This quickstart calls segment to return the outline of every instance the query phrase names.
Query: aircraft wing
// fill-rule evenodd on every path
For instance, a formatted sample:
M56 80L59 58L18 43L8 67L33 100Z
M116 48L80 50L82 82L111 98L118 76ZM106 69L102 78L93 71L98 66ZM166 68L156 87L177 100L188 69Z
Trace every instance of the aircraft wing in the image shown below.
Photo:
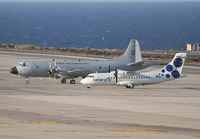
M180 78L187 77L187 74L182 74L181 73Z
M76 70L62 71L61 70L60 75L65 77L72 78L83 77L87 75L83 69L74 69Z
M132 84L132 82L130 81L121 81L116 83L118 84L116 85L123 85Z
M127 74L129 76L135 76L141 74L138 72L132 71L128 71Z

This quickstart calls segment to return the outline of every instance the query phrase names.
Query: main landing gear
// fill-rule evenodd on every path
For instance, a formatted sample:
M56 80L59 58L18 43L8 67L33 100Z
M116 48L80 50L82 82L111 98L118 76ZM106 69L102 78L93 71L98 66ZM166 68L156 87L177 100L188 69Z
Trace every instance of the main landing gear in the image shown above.
M66 83L66 79L61 79L61 83L64 84Z
M127 84L126 87L127 88L133 89L135 87L131 84Z
M66 79L61 79L61 83L64 84L66 84ZM70 84L75 84L75 80L73 78L71 81L70 79Z
M75 84L75 80L71 79L73 80L70 80L70 84Z

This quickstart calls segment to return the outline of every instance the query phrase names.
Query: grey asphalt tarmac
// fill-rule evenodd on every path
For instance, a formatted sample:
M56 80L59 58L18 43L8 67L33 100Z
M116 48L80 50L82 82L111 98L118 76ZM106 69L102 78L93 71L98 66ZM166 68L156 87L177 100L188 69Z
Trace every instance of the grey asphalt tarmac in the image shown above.
M93 86L89 88L79 83L74 85L68 84L61 84L59 80L55 80L47 78L30 78L31 84L27 85L25 83L26 79L18 77L9 73L9 69L17 65L20 61L29 60L64 59L80 59L80 57L65 57L53 55L46 55L23 53L11 53L0 50L0 138L5 139L42 139L46 138L51 139L106 139L117 138L130 139L134 138L141 139L167 139L171 138L190 139L200 139L200 67L185 66L183 71L188 77L155 85L143 86L137 86L133 89L128 89L118 86ZM145 69L145 71L159 68L159 66L156 66ZM77 82L81 79L79 78Z

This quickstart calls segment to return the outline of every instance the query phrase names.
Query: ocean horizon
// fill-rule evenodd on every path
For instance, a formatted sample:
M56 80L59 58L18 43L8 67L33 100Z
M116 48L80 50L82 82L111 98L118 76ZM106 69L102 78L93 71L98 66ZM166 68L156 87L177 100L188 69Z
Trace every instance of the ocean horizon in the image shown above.
M0 43L21 44L32 44L44 47L56 47L60 48L65 47L71 47L80 48L85 47L105 49L105 48L112 49L126 49L131 38L138 40L142 49L143 50L166 49L185 50L187 43L200 43L200 2L115 2L117 3L109 2L93 2L81 3L77 2L61 3L54 3L50 2L46 3L38 2L30 3L0 3Z

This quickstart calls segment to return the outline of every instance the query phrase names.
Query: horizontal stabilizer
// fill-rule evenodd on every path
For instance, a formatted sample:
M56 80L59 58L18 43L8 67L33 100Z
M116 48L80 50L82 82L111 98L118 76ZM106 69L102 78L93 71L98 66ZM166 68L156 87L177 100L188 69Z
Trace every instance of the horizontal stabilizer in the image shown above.
M174 56L180 58L186 58L187 56L187 54L185 53L178 53Z
M142 66L144 62L142 60L141 62L129 63L128 66L135 67L141 67Z
M187 77L187 74L181 74L180 77L181 78Z

